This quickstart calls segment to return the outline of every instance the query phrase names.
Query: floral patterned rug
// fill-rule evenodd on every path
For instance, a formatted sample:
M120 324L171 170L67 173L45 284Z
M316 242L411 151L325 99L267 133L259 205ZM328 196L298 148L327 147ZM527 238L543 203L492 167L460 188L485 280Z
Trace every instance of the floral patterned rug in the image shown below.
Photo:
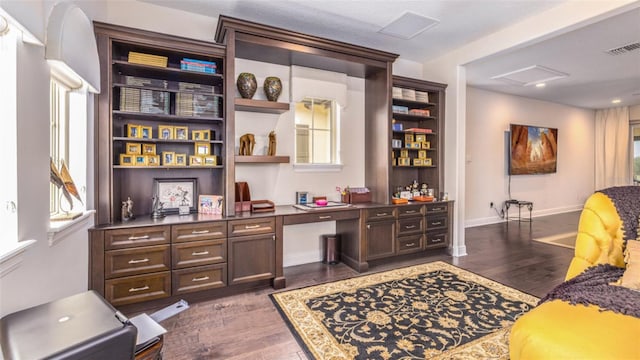
M294 334L310 356L317 359L508 359L508 335L511 324L519 317L534 307L538 299L532 296L446 263L438 261L304 288L276 293L271 296L274 303Z

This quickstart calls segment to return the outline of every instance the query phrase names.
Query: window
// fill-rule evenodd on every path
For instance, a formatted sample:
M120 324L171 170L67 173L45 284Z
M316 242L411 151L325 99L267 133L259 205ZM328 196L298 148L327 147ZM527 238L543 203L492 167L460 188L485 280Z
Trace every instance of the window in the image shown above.
M87 145L86 141L87 119L86 89L78 89L72 90L71 86L77 87L83 82L76 82L64 81L70 79L63 76L57 76L57 70L52 70L50 93L50 154L52 162L52 176L60 176L64 182L73 181L73 187L58 186L52 181L50 187L50 215L53 220L68 220L85 211L84 203L86 188L86 169Z
M340 163L339 148L339 107L335 101L315 98L305 98L296 104L295 111L295 148L296 164L328 165Z
M640 185L640 121L631 123L631 144L632 166L631 168L632 172L632 176L633 184Z

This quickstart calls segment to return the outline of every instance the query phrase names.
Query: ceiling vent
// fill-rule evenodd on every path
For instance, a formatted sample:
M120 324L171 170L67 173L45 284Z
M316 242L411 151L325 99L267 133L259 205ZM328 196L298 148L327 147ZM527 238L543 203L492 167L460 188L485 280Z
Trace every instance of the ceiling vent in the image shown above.
M438 20L407 11L398 18L387 25L378 31L380 33L391 36L407 40L412 38L432 27L437 25L441 22Z
M635 42L626 45L611 49L607 50L606 53L613 56L622 55L635 50L639 50L640 48L640 42Z
M568 74L538 65L531 66L492 77L491 79L502 81L513 85L528 86L559 79L567 77Z

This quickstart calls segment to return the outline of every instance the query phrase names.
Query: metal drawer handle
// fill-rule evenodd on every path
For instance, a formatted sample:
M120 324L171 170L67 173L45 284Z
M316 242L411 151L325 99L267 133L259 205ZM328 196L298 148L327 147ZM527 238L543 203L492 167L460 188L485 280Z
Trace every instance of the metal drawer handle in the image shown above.
M417 211L415 210L408 210L406 211L405 212L405 213L410 214L414 213Z
M385 216L389 215L385 212L386 213L377 213L376 216Z
M135 240L148 239L151 237L148 235L145 235L141 236L131 236L127 239L130 240Z
M205 234L209 233L209 230L202 230L196 231L198 230L194 230L193 229L192 234L196 235L197 234Z
M412 229L416 227L415 225L409 225L405 226L405 229Z
M145 286L137 288L131 288L128 290L130 293L135 292L147 290L149 289L149 286L146 286L145 284Z
M443 238L436 238L432 239L432 242L436 243L437 242L442 242L443 240Z
M191 256L197 256L208 255L209 253L209 251L204 250L206 251L196 252L192 252Z
M415 245L415 243L409 243L404 245L407 247L410 247Z
M197 282L202 281L209 280L209 276L202 276L204 277L194 278L193 277L192 282Z
M436 209L435 207L431 209L432 212L441 211L445 210L444 209L444 208L437 207Z
M327 216L319 216L319 219L323 220L326 219L330 219L333 217L329 215Z
M254 225L245 225L245 229L253 229L260 228L260 225L258 224Z
M443 223L439 221L440 222L433 222L432 225L437 226L437 225L441 225Z
M129 264L133 264L144 263L151 261L147 258L143 258L145 259L133 259L128 262Z

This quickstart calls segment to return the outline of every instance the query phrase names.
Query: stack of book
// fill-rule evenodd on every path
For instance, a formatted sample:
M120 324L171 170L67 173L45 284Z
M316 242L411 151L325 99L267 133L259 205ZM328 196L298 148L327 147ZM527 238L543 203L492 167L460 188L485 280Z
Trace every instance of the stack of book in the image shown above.
M124 87L120 89L120 111L136 112L140 112L140 89Z
M407 89L403 88L402 91L402 99L404 100L408 100L415 101L416 99L416 94L415 90L411 89Z
M402 99L402 88L397 87L393 87L392 90L392 97L398 99Z
M415 94L415 99L416 101L428 103L429 101L429 96L428 92L416 91Z
M409 110L407 106L405 106L393 105L392 108L393 113L406 114L410 113L409 112Z
M180 63L182 70L186 70L199 72L215 74L217 69L217 66L215 62L194 59L188 58L183 58Z
M169 82L165 80L146 78L131 76L124 76L124 81L126 85L145 87L167 88Z
M178 87L180 91L189 91L207 93L212 93L212 94L216 93L216 91L215 86L211 85L193 83L185 82L179 82Z
M219 108L219 97L217 96L193 93L187 93L181 92L176 94L176 115L183 116L193 116L216 117L220 117Z
M149 90L140 90L141 95L140 98L140 112L144 113L163 114L169 114L170 99L169 92Z
M164 56L154 55L136 52L130 51L128 55L128 62L133 63L147 65L163 67L167 67L168 58Z
M408 111L410 115L424 116L426 117L430 116L430 110L428 109L412 109Z

